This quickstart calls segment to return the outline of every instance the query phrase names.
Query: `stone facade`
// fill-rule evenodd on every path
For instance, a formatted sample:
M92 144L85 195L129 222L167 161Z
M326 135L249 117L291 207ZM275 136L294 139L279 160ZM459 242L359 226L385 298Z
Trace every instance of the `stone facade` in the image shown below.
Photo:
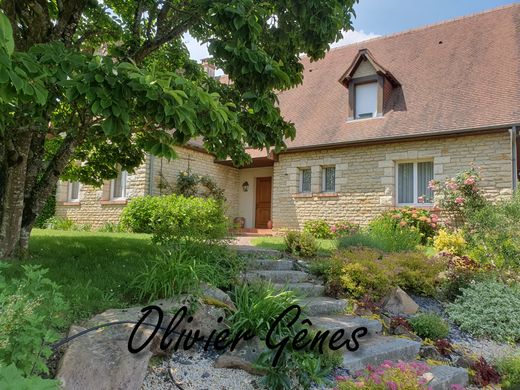
M512 190L512 169L510 135L505 131L499 133L450 137L418 141L405 141L393 143L281 154L274 167L273 184L273 208L272 212L274 228L301 228L306 220L323 218L331 223L343 220L364 225L380 213L395 206L396 163L403 161L424 160L434 161L434 178L439 180L453 176L473 163L482 168L483 180L481 184L487 197L494 199L510 195ZM322 166L336 166L336 192L332 194L321 193L321 182ZM310 168L312 172L312 194L299 194L299 172L300 168Z

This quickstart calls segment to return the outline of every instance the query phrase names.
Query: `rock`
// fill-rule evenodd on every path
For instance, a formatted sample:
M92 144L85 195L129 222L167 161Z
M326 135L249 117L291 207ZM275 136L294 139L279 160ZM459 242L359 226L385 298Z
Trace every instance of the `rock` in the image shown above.
M236 310L235 306L228 294L221 290L213 286L205 284L201 284L201 290L203 301L208 304L212 304L210 299L206 299L209 297L225 305L231 309ZM219 305L214 305L217 306Z
M405 314L408 315L415 314L419 308L419 307L407 293L397 286L394 291L388 295L384 301L383 308L384 311L394 316Z
M470 357L465 355L460 355L462 356L457 356L453 361L453 362L455 365L455 366L467 369L471 368L474 362Z
M228 351L218 357L214 364L214 368L236 368L241 369L251 374L258 375L263 375L264 373L253 366L262 352L265 348L258 337L256 337L250 340L241 340L233 351Z
M405 327L401 325L400 325L395 328L393 332L395 335L404 336L415 341L422 342L422 339L411 331Z
M419 356L424 359L430 359L439 361L441 360L445 360L435 347L430 345L423 345L420 350L419 352Z
M220 331L227 328L226 321L218 322L219 317L222 317L225 321L226 315L225 309L211 305L205 304L201 304L193 315L193 321L189 325L189 329L199 330L199 335L207 338L211 334L213 330Z

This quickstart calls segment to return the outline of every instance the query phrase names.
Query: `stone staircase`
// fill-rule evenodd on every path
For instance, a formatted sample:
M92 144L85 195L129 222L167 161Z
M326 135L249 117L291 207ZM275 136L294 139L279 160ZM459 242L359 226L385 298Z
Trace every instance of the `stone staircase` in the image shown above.
M243 279L250 282L259 280L268 281L280 289L284 288L299 292L304 297L300 301L301 306L305 308L308 317L316 329L333 331L337 329L344 329L347 336L357 328L363 326L367 327L368 335L360 339L360 347L356 352L345 351L342 367L352 373L364 368L369 364L374 366L382 363L386 360L393 360L412 361L416 359L421 347L420 343L406 338L383 335L381 321L346 314L347 300L331 298L324 296L324 287L322 283L314 279L309 273L302 271L302 267L295 260L283 258L282 253L271 250L263 252L256 248L252 251L255 257L249 260L247 270L243 275ZM430 371L434 377L430 385L433 390L449 390L452 384L466 385L468 381L468 375L465 369L448 366L432 366ZM240 252L249 253L247 248L243 248ZM265 253L268 259L262 258L261 253Z

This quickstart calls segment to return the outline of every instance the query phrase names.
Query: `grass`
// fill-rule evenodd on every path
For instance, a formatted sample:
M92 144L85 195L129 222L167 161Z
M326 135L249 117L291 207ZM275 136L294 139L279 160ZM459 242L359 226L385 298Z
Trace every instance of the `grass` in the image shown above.
M283 251L285 250L285 245L283 237L256 237L251 240L252 245L263 248L272 249ZM337 241L330 239L317 239L319 250L318 249L319 255L330 255L337 247Z
M71 304L67 317L71 323L76 323L106 309L127 307L136 303L135 296L129 286L137 271L141 269L147 261L158 253L158 249L152 245L149 235L142 234L89 232L46 230L34 229L30 241L30 258L20 261L13 261L11 266L6 273L8 277L19 277L21 273L21 266L25 264L35 264L49 269L48 277L60 285L65 298Z

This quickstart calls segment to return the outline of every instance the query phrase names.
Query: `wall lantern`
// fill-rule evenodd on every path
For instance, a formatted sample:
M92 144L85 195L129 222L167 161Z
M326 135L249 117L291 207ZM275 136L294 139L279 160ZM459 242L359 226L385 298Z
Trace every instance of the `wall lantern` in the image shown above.
M243 190L244 192L248 192L249 186L249 184L246 180L242 185Z

